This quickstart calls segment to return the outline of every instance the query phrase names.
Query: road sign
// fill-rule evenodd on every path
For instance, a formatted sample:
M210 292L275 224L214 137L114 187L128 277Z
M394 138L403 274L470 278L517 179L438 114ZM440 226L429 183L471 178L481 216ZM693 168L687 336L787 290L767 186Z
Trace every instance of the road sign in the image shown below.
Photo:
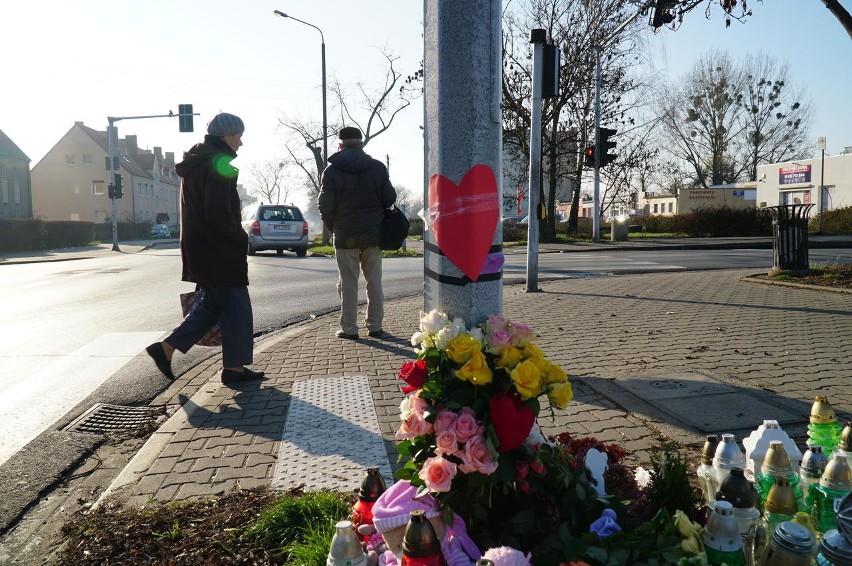
M821 150L825 150L826 148L826 137L823 136L818 138L818 142L817 149Z

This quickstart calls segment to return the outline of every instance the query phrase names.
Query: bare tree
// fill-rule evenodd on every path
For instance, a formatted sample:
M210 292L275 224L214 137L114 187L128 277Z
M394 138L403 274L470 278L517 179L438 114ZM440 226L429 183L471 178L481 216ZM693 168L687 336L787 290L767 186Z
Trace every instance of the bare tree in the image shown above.
M666 96L662 94L658 97L663 103L661 118L668 135L667 147L675 157L685 162L691 169L697 182L706 187L736 180L737 173L731 166L730 157L732 146L745 129L740 118L744 77L741 71L736 67L728 54L720 51L712 51L700 58L679 89L669 85Z
M385 48L380 51L387 62L382 86L375 88L368 87L366 82L358 82L355 87L357 94L351 95L338 80L333 80L329 88L335 99L332 115L338 116L329 125L329 132L336 132L344 125L355 125L363 132L365 147L371 139L389 130L397 115L411 104L412 100L421 95L422 67L411 75L403 76L395 67L398 57L391 55ZM320 124L286 116L278 121L287 133L283 148L289 157L291 174L301 180L301 187L307 195L311 206L315 206L321 187L321 177L323 168L322 147L324 133ZM323 226L323 242L327 244L331 236Z
M667 16L666 20L673 29L677 29L682 22L685 14L706 3L705 14L709 19L713 8L720 7L725 14L725 26L730 26L732 19L743 21L747 17L752 15L752 11L748 8L749 0L659 0L658 5L660 10ZM852 39L852 14L837 0L818 0L831 12Z
M542 240L555 239L555 204L558 186L568 185L573 188L571 217L568 222L576 223L583 164L579 151L593 136L593 75L597 53L594 46L627 17L627 7L622 0L535 0L518 6L507 4L503 18L503 50L504 54L503 93L504 152L512 155L511 162L515 168L511 178L520 187L528 169L532 59L528 35L531 28L542 28L562 52L560 68L560 92L556 98L545 100L542 111L543 164L549 189L546 200L547 220L542 226ZM606 45L603 52L602 95L603 123L615 122L623 117L622 95L633 86L626 70L633 26L628 31Z
M744 110L741 117L745 131L744 145L746 150L745 166L749 180L755 180L758 165L764 163L775 163L804 157L810 140L810 125L814 117L810 105L806 100L804 90L800 88L795 90L789 84L787 65L779 65L776 59L764 53L747 56L744 63L745 87L740 104Z
M290 190L290 187L282 184L285 162L280 160L267 160L260 163L252 163L250 170L250 182L249 187L253 192L261 197L264 202L272 204L277 204L283 201L287 202Z
M414 191L402 185L398 185L395 187L397 194L396 204L410 217L414 217L420 212L423 207L423 198L422 191Z
M786 66L780 66L767 55L748 57L738 66L726 52L711 51L700 59L690 73L678 82L680 87L668 86L662 99L661 118L667 141L664 145L675 159L684 163L689 172L685 174L695 185L708 186L754 179L758 164L794 159L803 155L807 146L812 113L803 91L789 86Z

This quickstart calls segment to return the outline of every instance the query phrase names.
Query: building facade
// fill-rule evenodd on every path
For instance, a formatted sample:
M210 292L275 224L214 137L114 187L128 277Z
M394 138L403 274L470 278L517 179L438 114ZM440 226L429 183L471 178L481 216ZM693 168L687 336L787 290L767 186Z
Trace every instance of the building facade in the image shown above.
M0 129L0 218L31 218L33 213L31 188L30 161L27 155Z
M111 221L112 204L107 192L111 174L108 169L108 141L106 132L92 129L77 121L73 126L32 169L32 215L45 220L88 221L98 223ZM136 136L129 135L119 139L116 154L119 162L117 173L122 176L123 197L116 201L118 220L128 222L178 222L179 198L179 180L174 169L174 152L163 153L159 146L149 150L140 150Z
M844 153L838 155L774 164L762 165L757 167L757 206L761 207L791 204L815 204L810 216L816 215L821 210L828 211L852 206L852 147L847 147Z

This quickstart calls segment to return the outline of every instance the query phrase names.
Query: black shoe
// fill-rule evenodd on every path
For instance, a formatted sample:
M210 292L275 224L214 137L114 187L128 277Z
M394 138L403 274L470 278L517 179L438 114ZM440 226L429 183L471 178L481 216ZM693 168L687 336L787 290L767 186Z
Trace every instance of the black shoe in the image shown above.
M233 370L223 369L221 373L222 382L226 384L231 383L236 383L264 379L265 373L261 371L254 371L244 367L242 372Z
M146 347L146 351L153 360L158 368L164 376L171 380L175 380L176 379L173 373L172 373L170 361L167 359L161 342L157 342Z
M368 336L372 338L383 339L387 338L390 335L384 331L380 329L381 330L370 331L368 332Z
M356 333L357 334L352 334L346 333L342 330L338 330L336 333L336 337L351 340L358 340L360 336Z

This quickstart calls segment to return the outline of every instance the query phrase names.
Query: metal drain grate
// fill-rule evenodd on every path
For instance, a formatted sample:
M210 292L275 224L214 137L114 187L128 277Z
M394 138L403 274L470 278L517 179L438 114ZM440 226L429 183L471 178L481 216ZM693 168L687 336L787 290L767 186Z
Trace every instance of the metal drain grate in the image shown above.
M136 429L150 424L162 411L161 409L146 407L134 407L97 403L62 430L67 431L88 432L101 433L115 431Z

